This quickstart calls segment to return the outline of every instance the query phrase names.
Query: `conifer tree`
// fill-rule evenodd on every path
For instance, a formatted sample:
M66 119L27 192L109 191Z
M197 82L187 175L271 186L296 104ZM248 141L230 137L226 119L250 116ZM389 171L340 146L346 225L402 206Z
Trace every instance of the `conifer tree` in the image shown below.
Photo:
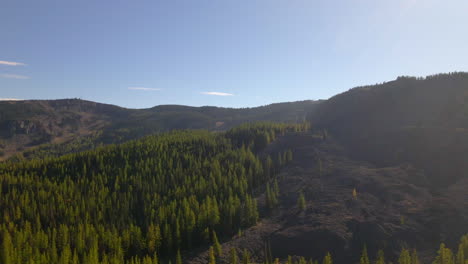
M411 264L420 264L419 256L418 255L416 249L413 249L411 253Z
M276 178L274 179L273 190L274 192L277 199L278 199L279 195L279 188L278 183Z
M158 255L155 253L154 252L153 259L153 263L150 264L159 264L159 262Z
M300 211L304 211L306 208L306 202L305 197L302 191L301 191L298 198L297 203L297 205Z
M271 210L272 209L276 207L278 202L277 197L277 192L274 187L273 189L271 188L269 183L267 183L266 188L266 200L267 208Z
M231 248L230 253L230 263L233 264L238 264L238 258L237 253L235 248Z
M323 260L322 264L333 264L332 258L330 252L327 252L327 253Z
M360 264L370 264L370 262L367 251L367 247L368 246L364 245L360 259Z
M215 255L218 256L218 257L222 255L222 249L217 237L216 233L213 229L212 233L213 241L213 246L215 251Z
M383 250L378 250L377 254L377 258L375 264L385 264L385 259Z
M97 240L96 239L92 244L92 245L85 259L86 259L86 263L93 264L97 264L99 263L99 259L98 244Z
M401 251L398 261L399 264L411 264L411 259L409 251L407 249L403 248Z
M182 263L182 258L180 250L177 251L176 260L176 264L182 264L183 262Z
M209 249L209 264L216 264L215 253L213 248L212 245Z
M458 247L457 255L456 259L457 258L456 264L465 264L465 259L464 250L462 242L461 241Z
M264 246L265 246L264 250L265 262L267 264L271 264L273 260L273 259L271 251L270 243L269 242L265 242Z
M245 264L249 264L250 262L250 255L248 251L246 250L248 249L244 249L242 259L243 260L242 263Z
M62 251L60 255L59 263L62 264L69 264L72 256L71 251L71 250L68 243Z
M291 149L287 150L286 155L286 161L289 162L293 160L293 154L291 150L289 150Z
M12 242L11 237L8 231L4 231L3 234L3 236L1 248L1 256L2 264L10 264L14 263L13 254L13 246Z
M147 235L147 245L148 251L150 254L154 254L159 248L161 244L161 232L159 226L159 225L150 224L148 228Z
M281 167L283 164L283 158L281 154L282 153L278 153L278 160L277 158L278 162L278 166Z
M438 254L435 259L433 263L434 264L454 264L454 259L452 251L448 248L446 248L444 243L441 243L438 252L437 252Z

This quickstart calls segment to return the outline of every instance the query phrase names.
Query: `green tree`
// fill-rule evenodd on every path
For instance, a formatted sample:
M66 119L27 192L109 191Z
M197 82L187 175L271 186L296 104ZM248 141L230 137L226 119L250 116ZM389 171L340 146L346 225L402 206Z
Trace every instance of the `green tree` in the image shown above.
M71 260L72 256L71 250L68 243L62 251L60 255L59 263L62 264L69 264Z
M245 264L249 264L250 262L250 255L248 251L246 250L248 249L244 249L242 259L242 263Z
M378 250L377 254L377 258L376 259L375 264L385 264L385 259L383 250Z
M99 263L99 259L98 244L97 240L95 240L89 250L86 256L85 257L85 262L88 264L97 264Z
M278 183L276 177L274 180L273 188L273 192L274 192L277 199L278 199L279 195L279 188Z
M448 248L446 248L444 243L441 243L438 252L437 251L438 254L433 262L433 264L454 264L454 257L452 251Z
M411 264L411 259L409 251L407 249L403 248L401 251L398 261L399 264Z
M271 210L272 209L276 207L278 203L277 194L277 192L274 187L273 189L271 188L269 183L267 183L266 188L266 202L267 208Z
M322 264L333 264L332 258L330 252L327 252L327 253L324 258Z
M150 224L148 228L147 235L147 248L150 255L154 254L159 248L161 244L162 236L161 238L161 233L159 225Z
M13 254L14 254L12 241L9 232L5 231L4 230L3 235L1 250L1 256L2 264L10 264L14 263L14 259Z
M222 248L218 240L216 232L213 229L212 233L213 241L213 246L215 251L215 255L217 256L221 256L222 254Z
M416 249L413 249L411 253L411 264L420 264L420 260L417 252Z
M289 150L291 149L287 150L286 155L286 161L289 162L293 160L293 154L291 150Z
M370 262L367 251L367 247L368 246L364 245L360 259L360 264L370 264Z
M180 250L177 251L176 260L176 264L182 264L183 262L182 263L182 258Z
M209 249L209 264L216 264L216 262L215 253L213 248L212 245Z
M298 200L297 201L297 205L300 211L304 211L306 208L306 202L305 197L302 191L299 194Z
M235 248L231 248L230 253L230 263L233 264L238 264L238 258L237 253Z
M456 259L457 258L456 264L465 264L465 258L464 251L465 251L463 247L463 243L461 242L458 247L457 255Z

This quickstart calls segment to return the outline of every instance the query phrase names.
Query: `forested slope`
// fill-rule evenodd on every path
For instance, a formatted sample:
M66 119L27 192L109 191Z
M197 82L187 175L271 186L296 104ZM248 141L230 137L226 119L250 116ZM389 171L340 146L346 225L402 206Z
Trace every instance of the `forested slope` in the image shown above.
M28 159L49 156L57 156L94 148L103 144L120 143L147 135L164 132L176 129L203 129L217 131L224 131L246 122L265 121L294 123L303 122L307 114L315 108L318 102L312 101L307 101L273 104L259 107L249 108L194 107L174 105L164 105L146 109L129 109L77 99L64 99L62 100L41 100L0 102L0 160L8 159L12 156L17 155L16 159L24 157Z
M254 125L245 125L225 133L216 133L205 131L177 131L148 137L120 145L113 145L75 154L39 160L5 163L0 165L0 211L2 215L0 230L2 237L2 263L132 263L142 261L146 263L156 263L157 259L173 259L177 252L204 246L220 237L229 236L256 223L259 216L256 200L253 195L256 188L274 179L275 171L292 159L291 151L276 153L271 157L263 153L261 158L257 154L278 136L288 132L308 130L307 124L293 125L264 123Z

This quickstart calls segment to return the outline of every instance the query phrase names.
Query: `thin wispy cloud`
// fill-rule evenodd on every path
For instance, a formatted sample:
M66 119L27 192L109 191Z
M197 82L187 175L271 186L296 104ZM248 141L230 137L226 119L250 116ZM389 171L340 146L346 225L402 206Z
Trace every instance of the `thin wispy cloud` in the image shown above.
M3 78L19 79L28 79L31 77L27 76L14 74L0 74L0 77Z
M159 91L162 89L158 88L154 88L142 87L128 87L129 90L133 90L148 91Z
M0 98L0 101L22 101L25 99L11 98Z
M18 62L6 61L1 61L0 59L0 65L15 66L25 66L26 64Z
M222 92L201 92L201 94L207 95L222 96L234 96L234 94Z

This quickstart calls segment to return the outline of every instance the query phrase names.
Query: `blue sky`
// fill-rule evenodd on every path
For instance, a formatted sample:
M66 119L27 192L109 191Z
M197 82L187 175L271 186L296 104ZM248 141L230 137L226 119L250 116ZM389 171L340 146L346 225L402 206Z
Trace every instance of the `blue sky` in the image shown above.
M277 102L311 99L324 99L359 85L379 83L404 75L423 76L441 72L468 71L468 1L464 0L250 0L210 0L124 1L2 0L0 4L0 98L37 99L79 98L134 108L142 108L162 104L211 105L233 107L257 106Z

